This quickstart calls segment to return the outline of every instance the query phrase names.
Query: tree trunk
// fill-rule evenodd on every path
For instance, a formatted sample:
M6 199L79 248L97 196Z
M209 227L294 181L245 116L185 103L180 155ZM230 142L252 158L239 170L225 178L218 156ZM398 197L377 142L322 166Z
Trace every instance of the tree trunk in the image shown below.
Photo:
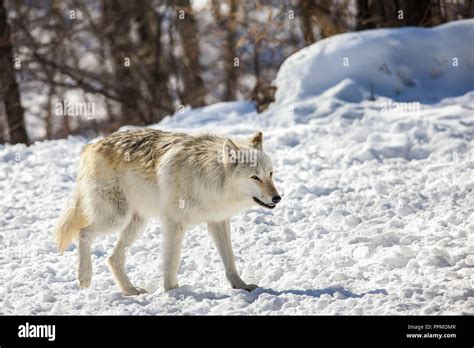
M225 75L226 80L225 83L225 88L224 100L227 101L235 100L236 96L238 79L236 66L234 66L234 60L237 55L236 51L237 37L236 29L237 23L236 17L237 11L237 0L230 0L229 17L227 22L226 35L226 53L224 58L226 74Z
M313 31L312 16L312 8L311 10L312 5L310 0L301 0L300 2L301 22L304 41L305 45L310 45L316 41Z
M129 38L131 22L131 4L118 0L103 0L103 25L105 28L105 34L108 40L112 52L114 71L117 93L119 97L121 106L121 113L120 118L114 128L118 127L125 124L138 125L148 124L149 120L140 109L138 103L139 97L136 92L139 87L134 83L136 82L132 73L133 65L138 63L131 61L131 56Z
M174 55L176 48L175 31L176 33L175 24L176 21L169 21L167 30L168 46L168 61L170 69L169 75L175 77L173 78L178 82L181 75L181 67ZM182 105L184 102L184 92L179 83L175 83L175 87L174 92L176 96L178 105Z
M331 8L332 4L330 0L321 0L312 5L312 12L320 28L321 34L321 38L325 38L347 31L340 22L336 15Z
M53 99L55 94L55 87L54 83L50 82L49 87L46 105L46 117L45 121L46 135L46 139L52 139L54 135L53 123L55 112L53 103ZM62 117L66 118L69 116L62 115Z
M199 37L196 21L194 17L190 3L190 0L178 0L175 2L178 12L176 19L177 26L180 34L184 55L183 59L185 67L183 73L184 89L183 100L184 104L194 107L205 106L205 97L207 93L204 82L201 76L202 70L199 60L200 56ZM180 11L184 11L184 18L180 19L182 12Z
M5 142L5 131L7 130L6 127L7 123L5 118L6 118L5 106L3 102L0 98L0 144L4 144Z
M10 143L28 143L28 139L25 127L24 114L20 99L20 94L16 80L13 62L13 50L11 42L10 28L7 21L7 13L4 5L4 1L0 0L0 102L3 100L6 115L5 116L8 125L9 139Z
M153 121L157 122L167 115L172 114L174 109L172 99L169 88L169 65L165 56L162 40L162 17L160 13L155 13L156 28L153 43L154 41L154 67L151 69L155 78L155 85L154 98L158 114L158 118Z
M356 0L356 12L355 19L356 23L355 26L355 30L361 30L368 29L369 27L368 22L370 18L370 14L368 6L368 1L366 0Z
M149 2L141 1L135 9L137 13L136 19L138 23L139 44L143 53L140 59L145 67L146 75L144 76L149 94L151 98L151 102L149 106L151 113L150 122L158 122L165 116L173 113L173 105L168 83L169 81L169 72L170 68L164 53L164 49L162 41L162 17L161 13L154 9Z
M421 23L424 18L425 20L425 15L429 15L430 5L430 0L419 0L415 1L405 0L399 0L399 9L403 10L404 18L403 25L410 26L417 26Z
M432 0L432 1L430 5L430 18L428 18L427 26L436 26L446 21L442 14L440 2L439 0Z
M433 25L439 21L439 6L435 0L421 0L417 1L407 0L386 0L382 1L356 0L357 11L356 18L356 30L386 27L415 26L426 25ZM438 19L432 19L433 16Z

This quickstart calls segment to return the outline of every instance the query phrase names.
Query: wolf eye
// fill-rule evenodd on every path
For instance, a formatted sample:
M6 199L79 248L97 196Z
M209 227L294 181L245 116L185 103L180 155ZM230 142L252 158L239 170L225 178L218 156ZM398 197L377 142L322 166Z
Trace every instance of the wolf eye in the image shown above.
M273 174L273 172L270 172L270 176L269 174L270 178L271 178Z
M250 178L255 180L260 181L260 177L259 179L258 177L254 175L255 176L253 176Z

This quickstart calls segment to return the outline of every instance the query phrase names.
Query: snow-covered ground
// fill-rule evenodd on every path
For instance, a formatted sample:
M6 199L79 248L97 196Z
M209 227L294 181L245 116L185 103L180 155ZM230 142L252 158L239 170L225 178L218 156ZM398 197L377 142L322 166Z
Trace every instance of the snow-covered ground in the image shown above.
M429 30L384 30L338 36L316 44L290 57L283 66L277 79L279 87L277 100L267 112L258 115L249 102L222 103L196 110L186 110L153 127L191 132L209 131L234 136L248 135L256 130L264 131L264 147L273 159L275 181L284 199L273 211L255 207L233 218L233 245L242 279L262 286L251 293L231 289L225 278L222 263L203 226L193 227L186 236L179 276L181 288L165 294L162 289L160 222L155 220L129 252L126 269L135 285L147 289L151 294L123 298L104 263L114 244L115 236L101 237L93 246L94 275L91 289L80 290L75 279L77 248L74 244L61 256L52 241L52 228L72 193L80 151L86 140L78 137L37 143L31 146L0 146L0 314L309 314L474 314L474 56L467 50L456 49L460 35L466 43L473 40L474 21L464 21ZM440 38L456 52L462 73L451 85L460 89L457 96L449 87L443 97L440 80L451 81L451 59L441 63L440 73L432 76L435 88L431 88L429 71L403 55L404 79L415 83L391 95L394 80L388 79L383 87L375 88L375 100L370 100L370 87L364 82L368 74L375 76L380 59L389 71L395 71L401 58L366 55L367 43L372 51L384 52L389 38L404 43L408 31L411 42L421 41L425 47L417 53L416 61L438 55L438 49L429 50ZM351 35L357 44L349 54L350 61L372 59L372 73L355 65L344 76L331 62L330 53L336 65ZM415 91L426 98L423 104L402 104Z

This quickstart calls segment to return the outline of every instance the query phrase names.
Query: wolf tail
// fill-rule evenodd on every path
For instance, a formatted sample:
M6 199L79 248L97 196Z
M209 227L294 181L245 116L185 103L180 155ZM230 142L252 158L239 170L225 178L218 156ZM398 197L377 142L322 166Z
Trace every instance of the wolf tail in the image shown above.
M63 214L60 219L55 229L55 239L57 243L59 251L63 252L69 245L72 241L78 237L81 229L87 225L87 221L81 206L81 201L80 197L76 192L72 201Z

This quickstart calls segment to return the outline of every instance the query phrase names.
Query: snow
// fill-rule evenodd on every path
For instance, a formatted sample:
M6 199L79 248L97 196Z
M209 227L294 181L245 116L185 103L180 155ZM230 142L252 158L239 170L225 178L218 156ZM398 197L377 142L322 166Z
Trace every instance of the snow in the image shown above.
M277 90L276 97L278 104L284 104L322 93L345 79L357 81L361 88L369 92L372 87L375 95L384 96L403 101L417 100L427 102L433 102L448 96L457 96L472 90L474 86L474 19L451 22L434 28L419 28L409 27L397 29L382 29L348 33L330 37L297 52L283 63L276 80ZM347 83L352 90L355 86ZM343 96L353 94L343 92Z
M162 290L160 221L150 223L145 234L128 250L127 271L135 285L146 289L151 293L134 297L121 296L105 263L116 240L115 234L100 238L93 245L92 255L94 272L91 289L79 290L76 280L77 245L73 245L61 256L52 241L52 228L68 201L74 185L80 151L87 139L77 137L36 143L29 147L21 145L0 147L0 314L46 314L185 315L366 314L474 314L474 218L474 133L472 69L462 63L463 73L447 72L429 85L424 74L430 69L430 59L420 66L421 57L408 59L419 35L423 38L417 52L426 59L429 46L436 55L449 51L432 42L437 38L457 50L460 57L467 48L458 44L460 37L472 34L473 21L464 21L430 29L379 30L338 36L318 43L289 58L284 64L277 80L279 85L277 100L266 113L257 114L251 102L222 103L195 110L186 109L152 127L191 132L209 131L232 136L246 136L257 130L264 131L264 147L273 160L275 182L284 199L272 212L256 206L232 218L232 235L237 264L243 280L261 285L252 293L231 289L225 278L222 263L203 225L192 227L185 238L179 276L180 288L167 293ZM410 67L416 87L403 87L400 96L394 96L395 77L383 78L376 65L384 58L389 69L396 60ZM337 78L337 69L328 67L347 51L353 52L352 62L360 58L360 69ZM397 60L385 45L388 39L410 42L397 48ZM421 95L416 108L404 110L403 97ZM368 99L367 79L377 81L376 100ZM319 66L326 76L306 75ZM439 81L447 83L444 96ZM368 56L368 48L380 54ZM363 66L373 68L362 73Z

